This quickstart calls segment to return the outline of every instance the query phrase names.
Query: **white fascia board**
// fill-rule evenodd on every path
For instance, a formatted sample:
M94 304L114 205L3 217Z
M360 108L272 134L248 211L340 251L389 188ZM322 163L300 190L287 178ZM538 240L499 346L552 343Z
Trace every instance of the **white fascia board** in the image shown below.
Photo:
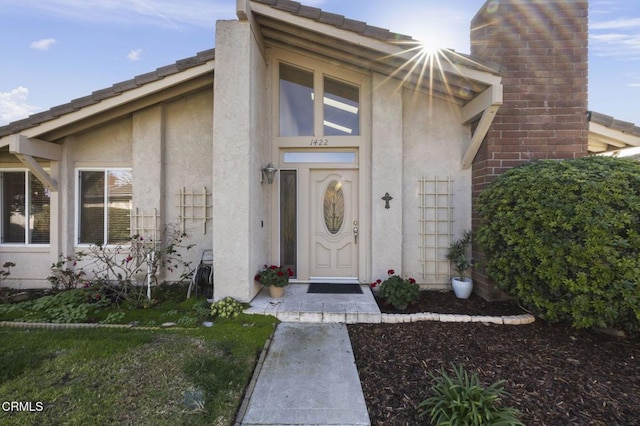
M589 122L589 133L593 133L595 137L601 140L608 141L609 145L619 146L622 144L629 146L637 147L640 146L640 136L631 135L622 131L613 129L597 123Z
M163 90L167 88L181 83L188 80L213 71L215 61L211 60L201 65L193 67L146 84L140 87L126 91L118 95L103 100L96 104L90 105L74 112L69 113L27 129L20 131L20 134L28 138L35 138L43 134L103 112ZM6 140L12 135L8 135L0 139L0 148L9 144Z
M403 58L408 62L415 61L416 53L415 49L411 50L404 47L402 42L394 43L376 39L358 34L351 31L339 28L303 17L294 15L288 12L279 10L267 5L260 3L251 3L251 9L256 13L273 18L277 20L290 23L291 25L303 28L333 37L373 50L381 52L385 56L389 56ZM446 61L441 61L440 66L443 72L447 72L482 83L489 85L497 84L501 81L501 77L488 72L468 68L462 65L452 64Z

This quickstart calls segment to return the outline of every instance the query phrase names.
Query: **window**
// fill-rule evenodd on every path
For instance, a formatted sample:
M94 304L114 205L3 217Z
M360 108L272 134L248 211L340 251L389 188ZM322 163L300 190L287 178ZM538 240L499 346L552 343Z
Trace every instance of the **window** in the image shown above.
M79 193L78 222L78 244L116 244L126 242L130 237L130 216L132 205L132 172L128 169L122 169L112 170L87 170L79 171L78 182Z
M282 63L279 66L279 134L283 137L306 136L358 136L360 132L360 88L331 77Z
M38 179L27 170L0 172L1 188L1 199L0 203L2 207L1 216L1 244L50 244L50 200L49 193Z

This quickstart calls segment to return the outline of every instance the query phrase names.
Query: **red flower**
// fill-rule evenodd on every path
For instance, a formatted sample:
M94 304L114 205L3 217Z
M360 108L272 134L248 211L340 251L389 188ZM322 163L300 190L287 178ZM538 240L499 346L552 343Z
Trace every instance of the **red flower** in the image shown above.
M378 282L372 282L371 285L372 288L375 288L377 286Z
M377 279L376 282L377 284L381 284L382 282L382 280L381 279Z
M277 275L280 277L284 276L284 273L283 272L279 270L278 272L277 270Z
M391 269L387 271L388 275L390 275L390 276L395 274L395 271L392 269Z
M287 268L288 273L289 277L293 277L294 273L292 269L291 268Z
M254 280L259 282L261 277L260 278L260 274L256 274L254 278Z
M278 269L277 268L277 266L273 265L272 264L269 268L272 270Z

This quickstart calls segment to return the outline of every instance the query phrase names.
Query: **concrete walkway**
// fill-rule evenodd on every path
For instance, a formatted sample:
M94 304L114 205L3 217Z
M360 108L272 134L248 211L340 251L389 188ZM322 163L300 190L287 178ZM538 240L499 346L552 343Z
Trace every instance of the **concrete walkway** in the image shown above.
M347 330L345 324L292 323L280 323L277 328L265 358L259 368L258 378L253 387L248 404L241 420L241 425L370 425L368 414Z

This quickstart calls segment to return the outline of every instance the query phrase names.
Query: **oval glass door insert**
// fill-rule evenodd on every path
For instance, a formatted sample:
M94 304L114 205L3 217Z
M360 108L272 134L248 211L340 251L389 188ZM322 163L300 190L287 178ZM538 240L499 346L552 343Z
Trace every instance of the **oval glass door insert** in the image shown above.
M335 236L339 232L343 225L345 212L345 206L344 195L342 189L342 183L336 180L334 180L329 183L324 195L323 208L324 221L328 231Z

